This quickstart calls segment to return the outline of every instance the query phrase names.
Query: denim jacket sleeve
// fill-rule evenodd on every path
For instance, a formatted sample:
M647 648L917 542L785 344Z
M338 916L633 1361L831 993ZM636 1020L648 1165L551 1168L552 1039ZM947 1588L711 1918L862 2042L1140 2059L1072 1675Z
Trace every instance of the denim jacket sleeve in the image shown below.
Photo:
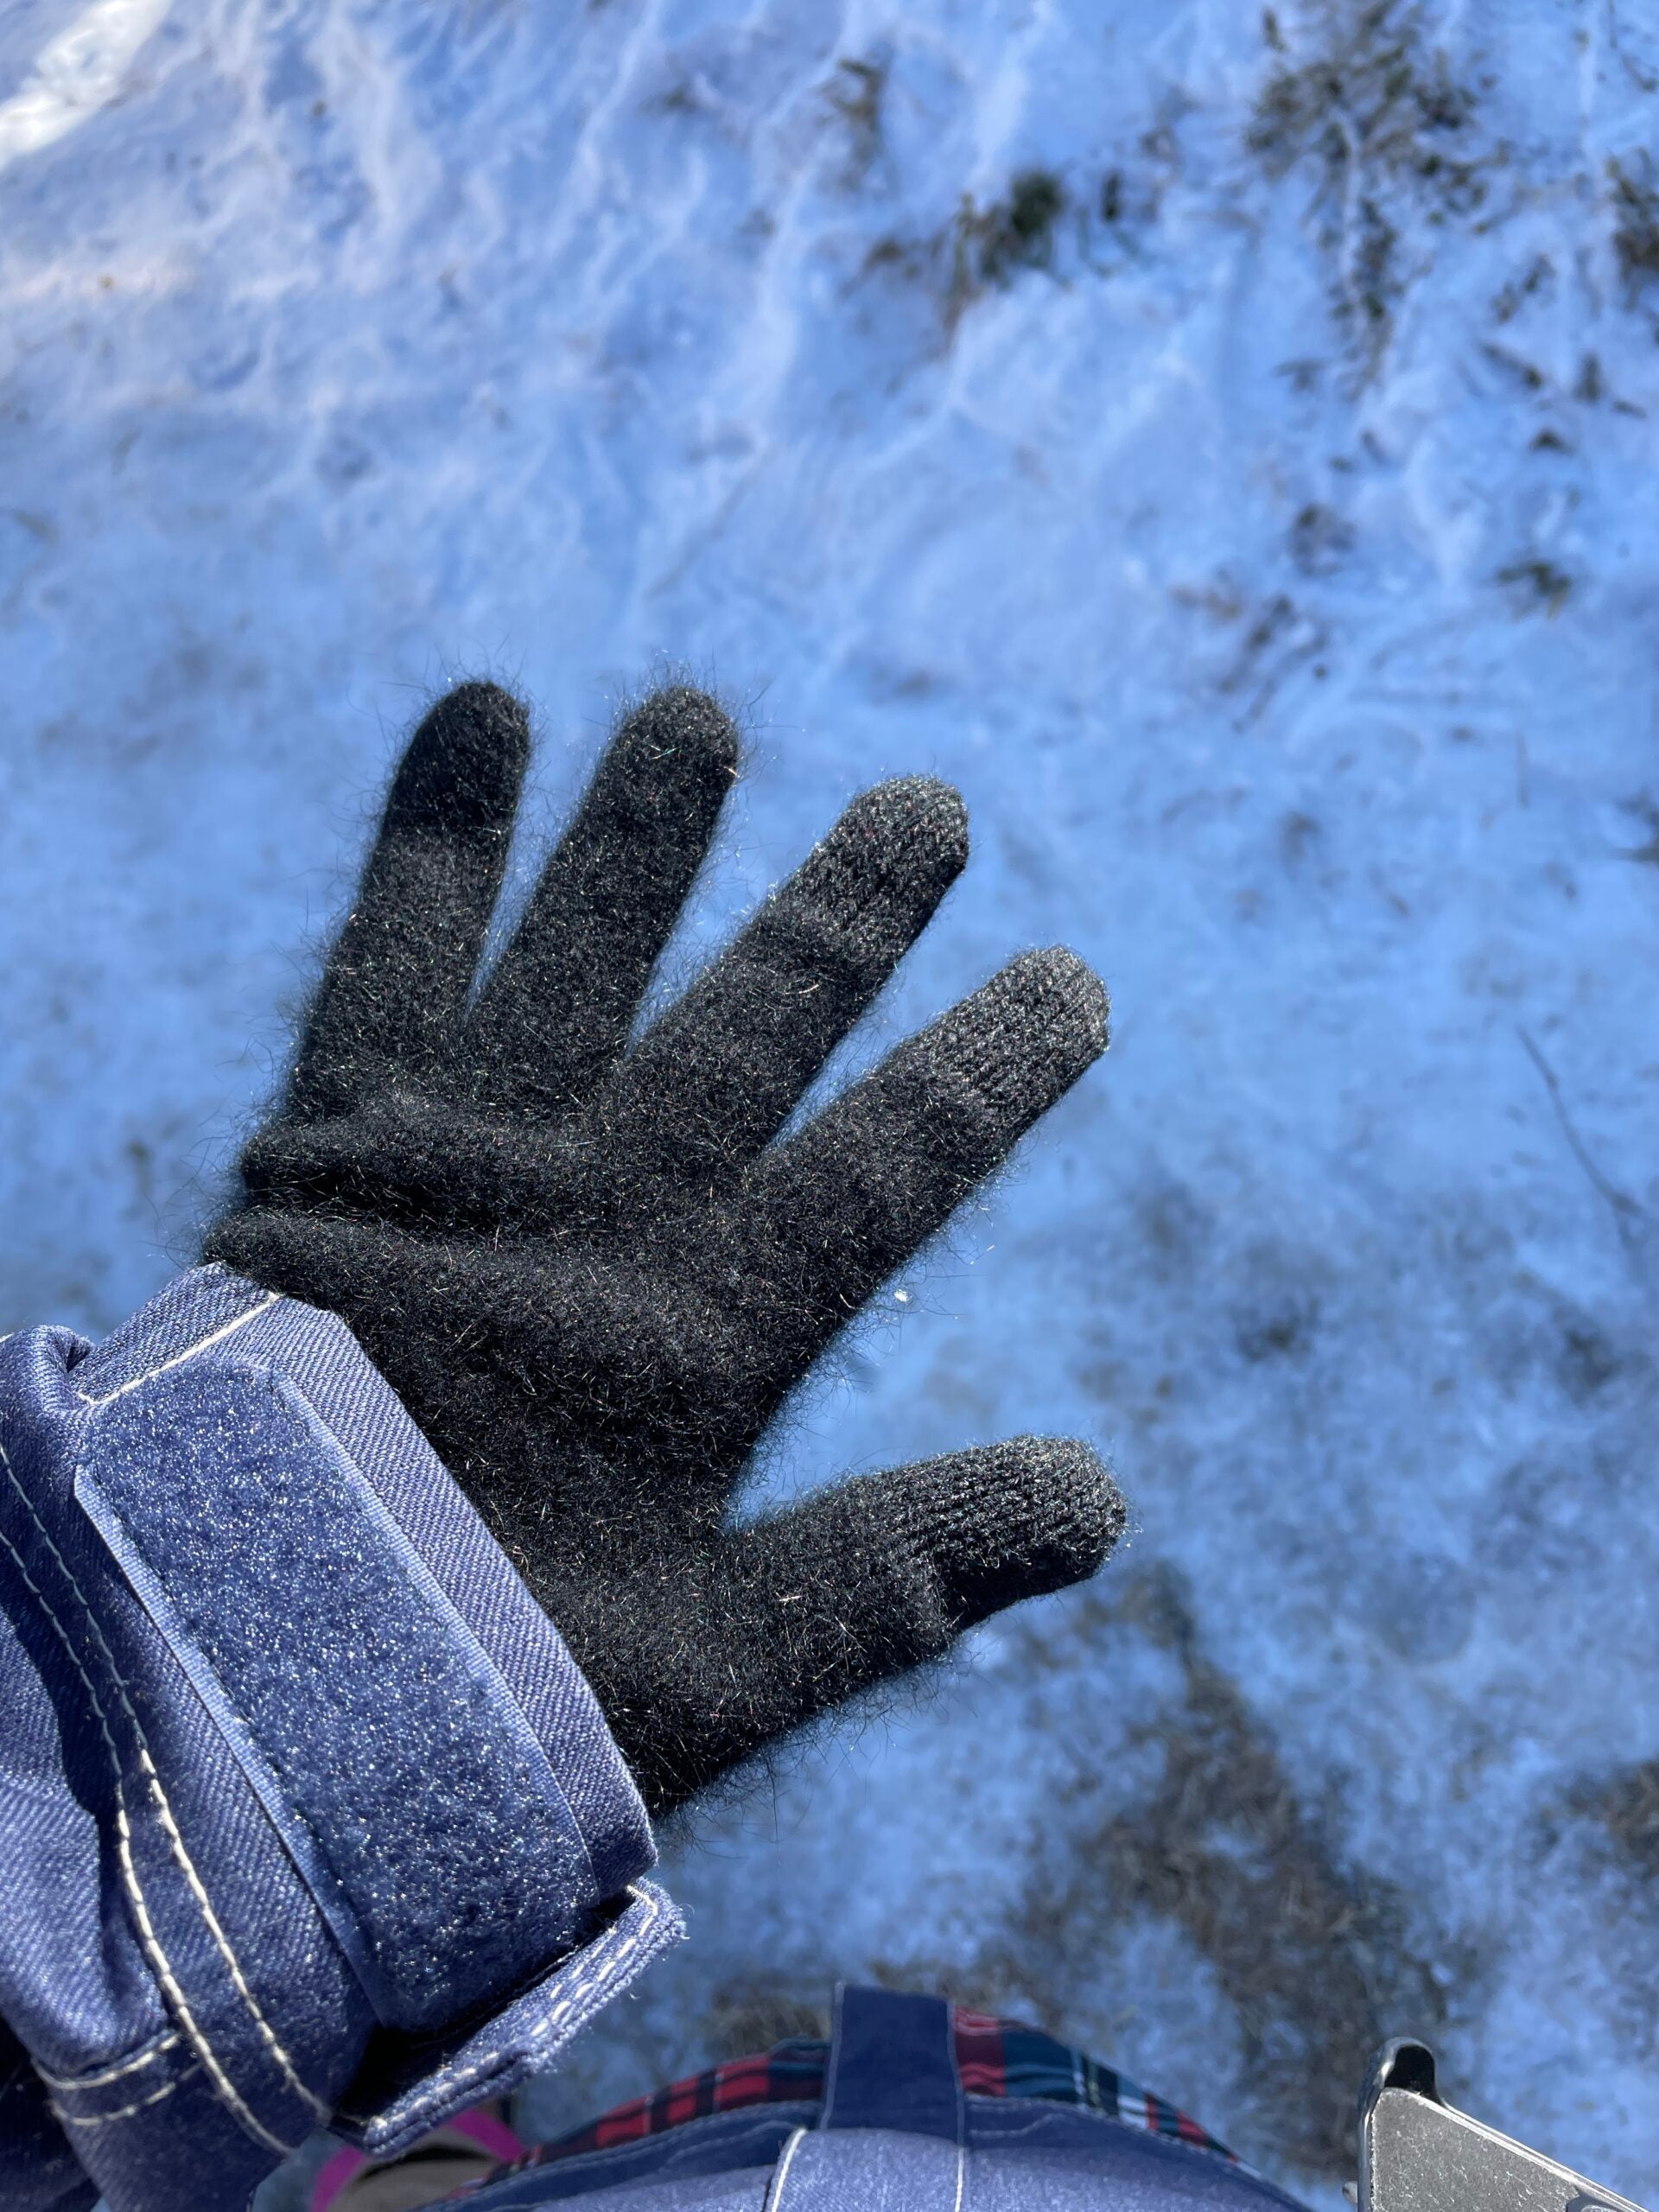
M463 2106L540 2069L682 1929L671 1904L644 1876L654 1856L644 1808L591 1693L563 1644L385 1382L340 1321L210 1267L184 1274L99 1347L49 1327L0 1341L0 2200L10 2212L72 2212L103 2192L113 2212L223 2212L317 2126L387 2154Z

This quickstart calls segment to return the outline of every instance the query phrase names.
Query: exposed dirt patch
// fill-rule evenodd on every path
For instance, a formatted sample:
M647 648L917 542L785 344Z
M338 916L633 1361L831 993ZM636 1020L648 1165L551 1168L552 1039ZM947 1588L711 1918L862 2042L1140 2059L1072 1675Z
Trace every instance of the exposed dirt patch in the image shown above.
M1651 160L1643 156L1639 174L1614 160L1608 163L1609 197L1614 220L1612 244L1629 298L1632 299L1659 276L1659 189L1654 185Z
M792 1980L765 1975L728 1981L716 1991L705 2013L703 2040L709 2049L732 2058L765 2050L779 2042L795 2037L827 2038L831 2029L831 2012L828 1993L821 1984L810 1994Z
M1370 2060L1386 2037L1408 2031L1433 2037L1447 2021L1447 1982L1472 1986L1473 1959L1460 1958L1446 1979L1427 1960L1430 1936L1402 1891L1344 1858L1337 1808L1309 1807L1292 1783L1273 1738L1237 1686L1206 1656L1187 1591L1173 1572L1155 1565L1071 1615L1068 1634L1086 1643L1103 1675L1111 1643L1125 1637L1143 1639L1176 1660L1182 1688L1177 1699L1134 1731L1133 1742L1161 1753L1161 1774L1146 1795L1125 1809L1109 1754L1091 1740L1087 1709L1069 1714L1071 1773L1052 1802L1018 1903L970 1955L949 1964L929 1959L889 1960L880 1969L893 1982L925 1983L959 1999L1020 2012L1062 2036L1100 2033L1100 1998L1126 1933L1148 1919L1175 1924L1202 1957L1236 2018L1247 2078L1244 2150L1276 2167L1342 2181L1354 2172L1354 2100ZM1033 1650L1033 1667L1051 1666L1058 1654Z
M982 211L965 197L953 225L950 240L951 265L946 319L953 321L970 302L989 289L1006 286L1019 270L1047 268L1052 258L1055 226L1066 205L1066 193L1058 175L1046 169L1033 167L1014 175L1006 196Z
M879 276L917 284L936 294L947 341L970 306L991 292L1007 289L1023 271L1052 270L1055 257L1058 225L1071 204L1065 188L1056 173L1039 167L1015 173L1003 195L982 208L970 194L964 194L950 223L926 237L883 236L866 251L856 283Z
M1246 142L1273 178L1310 172L1316 181L1313 218L1333 262L1335 304L1365 372L1375 371L1386 350L1409 277L1401 244L1406 211L1433 224L1477 214L1487 194L1489 168L1503 154L1477 144L1475 94L1430 39L1419 10L1397 0L1342 0L1308 12L1300 31L1267 18L1267 43L1278 58L1259 95Z
M1602 1826L1618 1860L1642 1881L1659 1885L1659 1757L1626 1768L1585 1787L1574 1799L1574 1809L1592 1815Z
M1554 562L1535 555L1507 564L1497 572L1497 581L1514 589L1518 611L1557 613L1571 594L1573 579Z
M1617 1996L1609 2023L1624 2049L1648 2061L1659 2052L1659 1757L1647 1760L1585 1775L1555 1802L1541 1807L1536 1823L1539 1878L1596 1903L1587 1936Z
M1354 548L1356 534L1351 522L1328 505L1316 502L1305 505L1296 516L1290 534L1290 551L1296 566L1306 576L1320 577L1334 574Z
M847 152L842 179L844 188L854 191L861 186L885 152L884 117L889 66L885 59L848 57L838 60L835 72L823 89L826 104L845 129Z

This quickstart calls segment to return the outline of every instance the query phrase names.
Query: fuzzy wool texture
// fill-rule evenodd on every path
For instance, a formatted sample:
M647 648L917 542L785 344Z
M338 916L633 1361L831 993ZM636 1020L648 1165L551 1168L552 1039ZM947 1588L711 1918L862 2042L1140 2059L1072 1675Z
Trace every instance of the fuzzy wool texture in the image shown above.
M493 683L460 684L420 724L396 774L359 893L320 981L284 1098L243 1154L243 1201L210 1230L207 1255L345 1318L507 1550L583 1666L653 1815L672 1810L804 1723L946 1652L961 1632L1013 1603L1079 1581L1104 1562L1124 1524L1122 1499L1087 1444L1028 1436L843 1482L785 1512L735 1525L731 1510L756 1447L791 1392L879 1286L936 1233L1106 1046L1106 997L1096 977L1063 950L1023 954L798 1128L786 1126L829 1057L868 1009L967 861L966 816L956 792L930 778L899 778L866 792L684 995L630 1043L652 974L703 861L739 763L736 732L713 699L683 684L659 690L623 720L505 950L477 983L531 749L524 707Z

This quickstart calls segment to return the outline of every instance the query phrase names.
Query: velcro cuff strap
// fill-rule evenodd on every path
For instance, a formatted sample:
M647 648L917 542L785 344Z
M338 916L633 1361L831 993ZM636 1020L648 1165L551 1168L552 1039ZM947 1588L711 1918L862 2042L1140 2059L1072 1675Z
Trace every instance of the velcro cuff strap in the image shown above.
M304 1316L313 1346L321 1316L281 1300L275 1313L256 1306L217 1344L123 1381L94 1399L76 1473L76 1495L233 1751L346 1954L381 2023L410 2032L436 2031L523 1980L527 1962L552 1963L590 1933L602 1905L651 1862L644 1815L586 1685L545 1617L534 1613L539 1649L530 1685L510 1683L479 1630L512 1612L517 1579L416 1433L432 1473L493 1556L465 1588L446 1587L360 1460L407 1463L409 1438L385 1434L392 1418L412 1433L406 1414L343 1330L333 1324L358 1366L354 1409L369 1449L354 1456L315 1402L289 1372L255 1356L286 1314Z

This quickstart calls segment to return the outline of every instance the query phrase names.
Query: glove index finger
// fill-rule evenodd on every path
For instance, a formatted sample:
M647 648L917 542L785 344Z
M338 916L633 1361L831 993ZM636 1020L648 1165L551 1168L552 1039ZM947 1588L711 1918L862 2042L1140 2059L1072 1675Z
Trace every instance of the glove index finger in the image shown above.
M516 698L492 683L462 683L436 703L418 725L396 771L358 895L328 957L300 1045L294 1077L294 1102L306 1112L340 1111L396 1079L418 1078L435 1067L461 1021L504 874L530 742L527 712Z

